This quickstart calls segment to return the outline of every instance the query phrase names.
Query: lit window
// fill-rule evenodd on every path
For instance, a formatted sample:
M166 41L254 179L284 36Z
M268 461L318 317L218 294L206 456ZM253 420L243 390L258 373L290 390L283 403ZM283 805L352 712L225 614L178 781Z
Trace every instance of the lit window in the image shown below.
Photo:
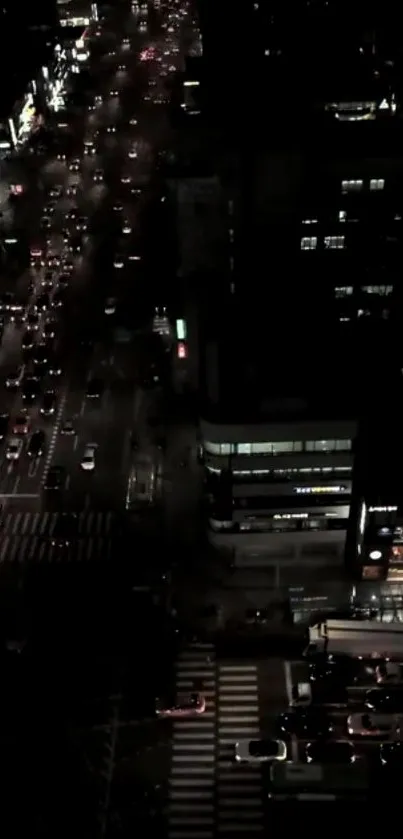
M326 249L344 249L345 245L345 236L326 236L324 239L324 245Z
M347 217L347 215L346 211L342 210L340 212L339 210L338 216L339 222L345 222Z
M393 293L393 286L391 285L383 286L363 286L361 290L365 293L381 296L387 296Z
M318 219L314 218L307 218L302 221L303 224L306 225L316 224L318 223Z
M341 439L337 440L323 440L305 441L305 450L311 452L320 452L325 453L337 451L349 451L351 448L351 440L347 439Z
M360 180L343 180L341 186L343 194L344 193L360 191L363 187L363 180L359 179Z
M219 443L207 441L204 444L204 448L205 452L214 455L225 455L223 456L230 455L232 452L234 447L230 444L226 443Z
M385 180L383 179L371 179L370 182L370 190L373 191L379 191L384 189L385 184Z
M353 294L353 287L349 286L350 287L335 287L334 291L335 293L335 297L338 298L343 298L349 296Z
M313 236L311 237L302 237L301 240L301 250L312 250L316 249L318 240L317 237Z

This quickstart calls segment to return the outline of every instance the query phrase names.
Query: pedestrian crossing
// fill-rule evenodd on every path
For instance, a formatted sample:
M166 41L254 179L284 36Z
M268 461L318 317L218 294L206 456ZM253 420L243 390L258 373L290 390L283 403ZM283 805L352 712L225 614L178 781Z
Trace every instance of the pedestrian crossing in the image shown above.
M26 537L31 536L39 536L43 538L52 537L56 527L63 515L59 512L20 512L7 512L0 521L0 536ZM78 513L77 518L77 531L78 537L85 537L104 538L110 536L115 525L115 516L113 512L105 512L89 511Z
M168 817L168 839L212 839L214 834L215 814L216 691L216 666L213 644L194 643L179 655L176 673L176 685L178 698L184 694L189 694L200 683L206 702L206 711L198 718L175 720L173 724L172 745L172 760L169 786Z
M252 664L220 664L218 670L218 688L217 729L218 750L217 771L217 833L224 838L234 835L256 836L263 832L264 825L262 769L260 765L251 763L240 765L234 763L234 744L240 740L247 740L260 737L259 693L257 666Z
M63 549L41 537L35 536L22 537L2 536L0 540L0 564L12 563L19 564L27 563L31 564L70 563L104 561L112 557L114 544L113 539L101 537L89 537L76 540L69 548Z
M207 700L206 712L198 718L174 720L172 735L172 757L168 797L168 839L211 839L218 836L225 838L233 835L258 836L264 829L263 783L261 766L257 764L238 765L234 759L234 746L237 741L260 736L258 670L256 665L216 663L214 645L205 643L194 643L179 654L176 673L176 686L178 697L199 689Z

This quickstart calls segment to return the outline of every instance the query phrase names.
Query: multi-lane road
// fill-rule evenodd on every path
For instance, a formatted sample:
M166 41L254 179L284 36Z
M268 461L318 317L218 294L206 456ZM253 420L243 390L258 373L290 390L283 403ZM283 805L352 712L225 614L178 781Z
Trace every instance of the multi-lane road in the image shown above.
M3 440L0 458L0 500L4 509L29 514L64 508L108 513L124 506L130 459L130 437L142 413L142 402L148 398L138 384L140 377L135 351L119 321L127 323L127 311L131 308L133 325L144 325L143 298L153 299L142 250L142 209L156 199L151 182L155 153L171 141L171 131L165 104L173 74L181 63L181 37L184 15L170 18L170 10L127 10L122 6L114 20L104 20L102 35L94 35L94 53L88 73L93 91L86 108L74 112L74 136L65 144L61 129L46 158L38 162L32 190L28 187L22 200L31 247L41 241L46 264L49 253L56 255L61 265L51 268L47 264L30 269L13 284L14 297L23 299L25 314L35 311L47 281L50 301L45 310L40 309L34 343L40 343L45 322L54 318L56 335L51 350L61 375L53 378L47 369L40 389L54 389L56 396L54 411L49 417L40 414L41 399L28 406L22 401L22 386L6 389L6 378L25 363L25 376L31 365L29 353L22 354L22 339L27 326L11 320L10 311L4 311L5 325L0 352L2 412L9 415L9 428ZM17 435L25 442L18 460L7 457L8 443L15 434L16 420L24 409L28 418L27 433ZM42 431L46 440L42 457L28 458L28 441L33 432ZM69 244L77 239L77 218L86 220L81 254L69 254ZM95 470L82 470L82 460L87 444L94 444ZM55 466L62 467L61 485L57 491L45 489ZM100 397L87 398L88 382L94 378L101 381ZM63 306L52 308L53 297L59 295L61 280L68 273L70 277L63 287ZM105 302L112 296L116 310L111 316L105 313ZM48 203L53 188L60 187L60 194ZM7 554L5 538L2 544L2 557ZM84 154L85 144L94 153ZM146 323L151 327L151 310ZM70 434L63 433L68 422ZM152 301L159 306L158 295Z

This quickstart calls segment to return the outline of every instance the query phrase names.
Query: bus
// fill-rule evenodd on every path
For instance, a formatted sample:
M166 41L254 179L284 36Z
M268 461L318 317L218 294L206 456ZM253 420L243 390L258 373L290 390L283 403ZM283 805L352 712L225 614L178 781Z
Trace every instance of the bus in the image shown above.
M327 765L281 762L274 762L270 769L270 781L268 797L271 801L284 801L291 800L304 802L309 801L366 800L368 796L370 781L370 775L368 767L364 761L348 765Z
M309 643L304 653L305 657L323 653L327 655L343 654L353 656L367 658L391 658L403 656L403 623L396 622L388 623L379 621L337 620L329 619L309 628Z

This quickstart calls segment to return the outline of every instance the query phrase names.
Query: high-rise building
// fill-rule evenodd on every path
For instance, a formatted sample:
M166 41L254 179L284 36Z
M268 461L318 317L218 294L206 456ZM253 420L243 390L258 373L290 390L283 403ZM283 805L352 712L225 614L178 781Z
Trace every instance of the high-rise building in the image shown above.
M400 84L401 48L388 27L384 8L374 19L361 4L347 20L347 5L330 1L301 4L293 11L277 3L244 3L234 23L229 12L203 3L200 13L205 68L201 79L215 79L207 119L215 119L219 110L225 115L218 128L234 165L216 173L227 199L228 265L211 283L206 275L200 293L198 346L202 400L200 430L206 469L209 541L232 551L238 564L273 565L277 574L297 579L303 570L346 563L357 574L351 538L362 497L375 507L373 483L365 489L365 474L370 475L371 446L366 443L366 472L355 452L361 451L376 399L375 383L393 393L399 388L403 363L398 337L401 315L400 266L403 238L401 199L403 169Z

